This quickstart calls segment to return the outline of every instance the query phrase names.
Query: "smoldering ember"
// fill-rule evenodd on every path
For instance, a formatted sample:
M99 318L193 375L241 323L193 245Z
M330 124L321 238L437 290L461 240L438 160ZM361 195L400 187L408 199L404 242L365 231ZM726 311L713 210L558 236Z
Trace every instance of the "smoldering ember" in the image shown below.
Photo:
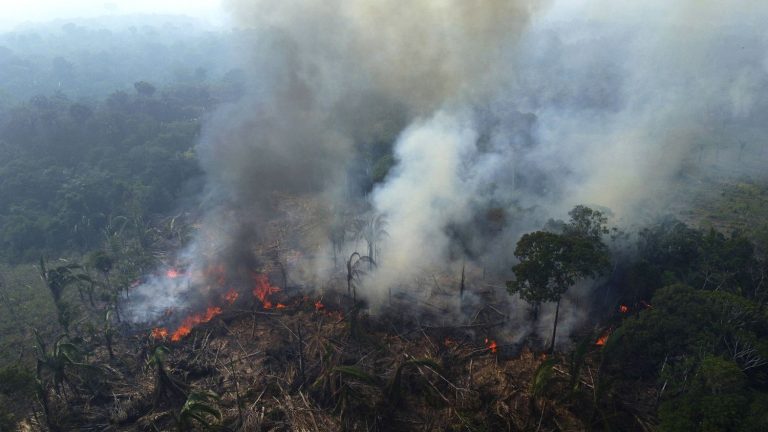
M0 25L0 430L39 431L768 431L768 153L768 3L751 0L649 0L641 3L600 0L363 0L215 0L109 3L81 0L65 6L47 0L35 0L12 10Z

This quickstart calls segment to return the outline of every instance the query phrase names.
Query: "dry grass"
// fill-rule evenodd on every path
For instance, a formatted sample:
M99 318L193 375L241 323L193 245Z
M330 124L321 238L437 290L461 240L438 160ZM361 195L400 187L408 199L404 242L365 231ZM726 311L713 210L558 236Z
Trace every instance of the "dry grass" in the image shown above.
M211 390L220 395L221 430L242 431L405 431L585 430L585 426L562 399L556 396L542 400L531 400L530 382L543 358L528 350L490 352L482 339L475 340L474 331L458 328L424 328L413 322L368 317L361 312L354 320L327 296L324 309L316 310L315 299L296 297L279 314L232 310L198 329L180 343L173 344L165 363L168 373L193 389ZM115 371L107 376L108 397L96 398L80 394L53 401L52 411L61 416L56 422L83 430L134 431L176 430L175 418L183 401L166 400L157 406L152 405L155 380L153 370L146 362L156 343L143 334L121 340L111 366ZM24 423L29 430L44 430L32 417ZM93 362L109 364L108 356L102 351Z

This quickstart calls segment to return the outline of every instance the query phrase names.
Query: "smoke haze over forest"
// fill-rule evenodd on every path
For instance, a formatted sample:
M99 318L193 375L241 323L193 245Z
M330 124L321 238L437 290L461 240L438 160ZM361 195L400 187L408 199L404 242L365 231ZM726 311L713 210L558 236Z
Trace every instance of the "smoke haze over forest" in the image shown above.
M368 253L378 264L366 277L362 296L376 305L395 289L407 292L419 276L432 271L456 273L468 262L499 278L508 277L513 245L524 232L540 228L551 218L562 218L575 204L584 203L609 211L612 223L627 226L646 223L666 213L677 190L697 187L690 179L693 173L714 171L738 178L764 178L764 148L768 47L760 27L768 8L746 0L725 6L718 2L654 1L631 7L604 1L507 2L447 2L419 0L394 8L385 2L295 1L235 1L228 3L241 33L248 90L238 103L222 107L204 126L197 154L207 179L200 237L180 258L185 265L203 267L224 250L244 251L269 238L268 229L276 223L293 226L282 197L312 198L317 212L312 231L289 246L307 254L296 282L316 286L330 276L330 257L335 249L344 257L363 248L359 237L334 239L335 231L357 219L368 222ZM368 156L392 145L393 161L386 175L369 185L376 161ZM568 307L565 319L578 323L588 311ZM170 289L176 299L185 284L174 283ZM589 295L589 286L573 295Z
M26 24L0 37L0 63L8 69L6 106L45 90L85 101L117 88L132 88L136 67L149 81L182 83L189 89L212 82L226 91L220 104L203 91L195 95L213 108L199 116L202 126L192 155L203 172L186 189L200 194L163 202L158 209L174 206L193 215L199 228L190 244L145 278L125 306L128 317L139 322L157 321L169 308L196 309L220 293L210 291L203 270L221 261L234 270L241 285L249 285L249 272L273 262L290 267L290 282L309 290L331 285L347 257L356 251L376 261L365 273L359 294L375 310L396 295L412 296L432 274L456 279L468 267L471 287L480 273L506 299L502 282L509 278L515 244L524 233L544 227L551 219L564 219L573 205L584 204L603 210L620 229L642 226L686 205L678 196L699 191L701 173L737 179L765 180L768 97L768 40L761 30L768 6L747 0L733 2L655 1L623 6L609 1L413 1L395 8L383 1L364 2L293 0L280 2L232 0L224 4L230 28L213 32L202 14L184 9L196 19L167 16L100 17L53 25ZM585 282L565 296L563 337L589 319L590 307L569 307L588 302L598 282ZM507 328L515 341L532 332L522 319ZM461 303L444 307L463 320L462 308L476 300L471 288ZM514 316L525 317L525 303L516 298L504 302ZM168 265L188 270L172 280L162 275ZM127 94L111 94L107 106L126 104ZM279 244L277 253L260 251L269 244ZM144 12L139 4L129 12ZM75 43L89 38L85 48Z
M544 0L211 0L179 1L30 0L8 8L0 18L0 431L127 430L334 430L367 431L481 430L768 431L768 162L768 3L763 0Z

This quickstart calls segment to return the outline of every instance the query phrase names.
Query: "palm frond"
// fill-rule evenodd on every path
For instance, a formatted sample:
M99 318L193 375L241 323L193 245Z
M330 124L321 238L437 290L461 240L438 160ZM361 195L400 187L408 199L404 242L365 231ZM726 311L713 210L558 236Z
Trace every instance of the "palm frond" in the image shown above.
M337 366L332 369L332 371L340 374L345 376L353 378L359 381L373 386L377 386L381 383L379 378L373 375L367 373L361 369L357 367L353 366Z
M541 363L534 374L531 384L531 394L533 398L541 397L545 392L551 381L553 374L553 368L556 362L554 358L549 358Z

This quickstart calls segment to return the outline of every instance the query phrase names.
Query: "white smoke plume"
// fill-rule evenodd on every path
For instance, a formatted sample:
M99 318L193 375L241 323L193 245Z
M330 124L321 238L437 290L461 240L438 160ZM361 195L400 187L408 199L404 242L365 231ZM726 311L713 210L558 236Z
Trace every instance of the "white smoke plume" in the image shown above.
M445 231L446 226L453 222L465 222L471 217L470 200L465 183L470 175L462 175L467 155L476 152L477 133L458 119L439 112L432 118L422 123L416 123L403 132L396 147L396 158L400 161L390 174L391 179L374 191L372 202L377 212L386 215L388 222L388 235L384 240L383 251L378 257L381 264L374 277L374 286L387 289L396 283L409 282L427 266L433 267L447 262L450 240Z

